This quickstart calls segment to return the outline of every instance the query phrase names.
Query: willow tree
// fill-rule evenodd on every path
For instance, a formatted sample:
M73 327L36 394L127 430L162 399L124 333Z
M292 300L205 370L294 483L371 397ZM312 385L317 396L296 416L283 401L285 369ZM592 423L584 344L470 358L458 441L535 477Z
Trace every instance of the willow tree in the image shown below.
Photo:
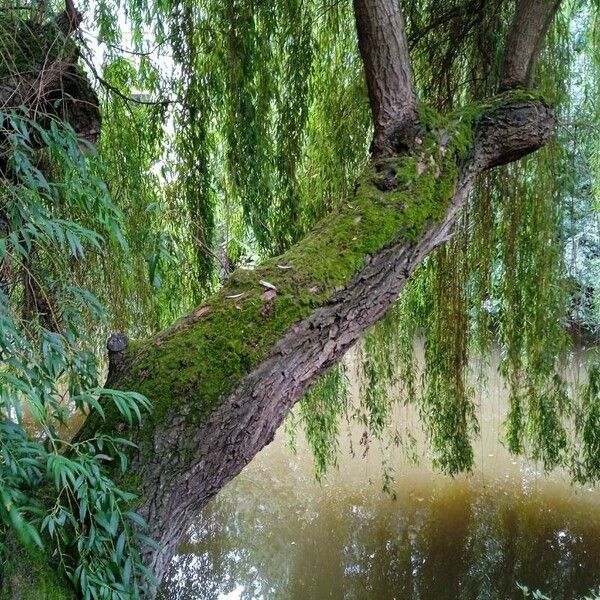
M47 566L59 559L81 594L123 598L140 592L131 582L149 569L160 582L182 536L200 509L270 441L288 412L320 377L330 371L373 325L386 317L416 270L434 253L436 293L432 303L410 310L410 300L401 309L404 319L426 322L437 310L451 315L451 327L434 330L427 351L436 354L439 367L423 399L426 422L442 468L451 473L470 468L473 459L468 440L475 429L463 375L467 353L456 245L448 252L433 252L464 231L465 206L474 187L484 198L490 170L514 162L548 144L557 126L552 100L536 89L536 65L560 3L554 0L470 3L473 21L461 21L458 30L467 40L476 27L504 23L499 72L469 95L445 88L444 79L456 68L451 45L434 44L419 54L419 87L439 86L439 93L422 89L421 95L438 97L435 108L420 99L417 91L402 6L394 0L355 0L353 10L374 132L366 165L347 197L335 203L336 209L307 232L295 185L299 140L296 128L279 128L281 179L263 177L250 161L261 162L258 137L272 134L256 115L272 105L271 97L246 93L253 80L247 54L273 51L260 37L281 26L259 7L243 2L224 3L215 18L228 23L229 39L213 40L204 20L212 15L193 3L177 2L163 9L180 32L172 41L174 56L181 68L179 89L184 107L178 118L190 125L177 140L181 179L164 184L173 195L183 190L184 202L196 220L186 223L195 238L196 264L208 289L216 226L206 168L206 140L212 133L200 114L209 110L210 90L225 87L228 154L222 161L229 170L231 193L239 196L244 219L267 258L256 267L228 272L222 286L185 317L147 339L130 343L123 333L109 338L109 376L99 404L90 394L79 404L90 413L64 454L58 446L48 476L37 477L39 490L26 490L25 499L40 493L44 551L33 560L19 556L15 540L6 544L8 556L3 575L2 597L70 597L70 584L48 575ZM52 116L56 112L80 138L96 139L100 122L95 95L76 66L78 55L73 39L82 19L70 2L63 14L35 25L60 43L43 44L40 70L10 71L1 87L4 112L21 107L36 134L30 143L36 152L61 147L47 134L58 131ZM549 468L556 465L566 444L559 396L544 400L531 389L532 444ZM79 490L89 484L63 466L70 460L82 460L87 450L96 470L112 477L93 479L104 492L116 480L114 512L83 506ZM597 477L597 390L592 381L587 409L577 427L584 440L584 479ZM467 3L440 15L426 2L430 21L419 24L419 2L404 3L416 32L447 31L448 37ZM215 47L227 46L230 64L223 82L198 66L208 56L198 44L202 35ZM523 398L517 381L511 416L511 449L523 451ZM46 317L45 332L61 330L33 279L23 287L33 303L32 312ZM284 222L298 226L286 229L270 221L269 186L278 186ZM4 516L22 530L29 506L20 496L22 507L5 501ZM305 93L306 78L301 70L297 76L288 74L288 108ZM120 528L124 501L135 526L147 525L146 536L125 536ZM60 521L51 507L69 489L76 509ZM128 101L115 81L127 79L126 69L115 67L113 83L103 80L120 100ZM471 207L483 232L478 241L486 243L485 203ZM302 11L302 3L284 2L280 11L292 22ZM517 379L523 369L517 343L507 374ZM28 186L18 163L8 160L5 173ZM105 113L113 145L126 128L125 121L116 126ZM92 568L83 568L76 557L85 551L98 553ZM147 398L152 411L135 421L136 400ZM514 210L505 237L519 237L519 213ZM306 46L293 44L297 31L285 43L308 64ZM36 29L13 17L12 36ZM555 365L532 351L545 378ZM59 527L79 532L61 545ZM111 466L118 455L127 467L124 475ZM152 127L152 113L141 112L141 124ZM104 148L106 160L115 164L115 148ZM63 86L66 72L74 76L78 86ZM18 119L9 123L7 137L19 131ZM382 395L367 396L374 413ZM166 103L146 103L163 116ZM440 73L439 55L446 49L446 70ZM134 192L145 184L143 171L133 185ZM302 127L311 126L299 102ZM125 436L136 446L119 450ZM144 22L143 8L134 5L139 22ZM429 73L424 59L429 51L433 60ZM96 530L105 532L102 544L98 546ZM528 222L524 239L535 234ZM77 185L86 180L86 171L80 171ZM369 369L377 371L377 359L372 357ZM14 235L10 243L28 246Z

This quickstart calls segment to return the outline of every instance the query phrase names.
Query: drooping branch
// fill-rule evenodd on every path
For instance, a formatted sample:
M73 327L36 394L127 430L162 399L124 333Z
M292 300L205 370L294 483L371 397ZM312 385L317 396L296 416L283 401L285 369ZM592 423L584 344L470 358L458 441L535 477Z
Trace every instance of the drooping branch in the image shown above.
M558 10L561 0L517 0L514 19L505 44L505 55L503 69L501 77L501 89L528 88L532 86L536 63L548 30Z
M416 120L416 94L413 86L408 47L403 16L398 0L354 0L354 7L359 47L364 66L375 130L372 151L374 156L395 155L401 147L410 145Z

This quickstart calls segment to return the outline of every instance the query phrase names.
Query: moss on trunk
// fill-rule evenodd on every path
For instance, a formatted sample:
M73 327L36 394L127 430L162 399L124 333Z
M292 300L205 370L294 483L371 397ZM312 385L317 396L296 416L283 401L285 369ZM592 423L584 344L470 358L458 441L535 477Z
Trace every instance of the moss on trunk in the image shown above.
M3 569L0 581L0 600L75 600L75 595L70 584L48 560L47 556L42 550L27 550L14 539L9 539L7 545L7 559Z
M215 407L255 366L264 360L282 335L311 314L317 307L325 305L353 279L373 254L403 238L409 244L415 241L428 225L444 216L455 189L460 158L452 140L462 140L471 127L460 121L447 122L444 129L432 129L423 124L418 143L410 154L378 161L369 167L357 184L355 194L347 200L342 211L326 218L309 235L283 255L270 260L253 270L236 270L218 294L191 314L148 341L130 344L121 372L109 385L142 393L152 401L153 411L144 426L144 438L163 423L167 413L185 414L191 427L202 422ZM94 422L91 426L113 429L120 418L115 408L109 410L105 423Z

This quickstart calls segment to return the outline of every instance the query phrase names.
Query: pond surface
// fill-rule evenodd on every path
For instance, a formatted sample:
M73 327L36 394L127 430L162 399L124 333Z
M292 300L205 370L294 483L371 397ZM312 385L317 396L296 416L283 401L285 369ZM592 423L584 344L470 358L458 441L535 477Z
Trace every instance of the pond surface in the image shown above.
M431 471L422 439L418 443L423 458L419 466L410 463L400 448L388 453L389 465L394 469L396 500L382 492L381 456L374 444L365 458L358 443L362 431L354 429L341 436L339 470L331 472L321 485L314 481L312 460L304 442L299 438L297 455L291 452L282 433L203 511L180 547L162 591L161 600L248 599L295 599L502 600L522 598L515 582L541 589L554 600L576 599L600 584L600 490L573 486L560 472L546 478L535 465L512 458L500 443L499 433L505 413L505 391L493 376L487 391L480 399L481 438L476 442L476 468L471 475L451 479ZM395 418L399 431L418 431L418 419L411 408L400 407Z

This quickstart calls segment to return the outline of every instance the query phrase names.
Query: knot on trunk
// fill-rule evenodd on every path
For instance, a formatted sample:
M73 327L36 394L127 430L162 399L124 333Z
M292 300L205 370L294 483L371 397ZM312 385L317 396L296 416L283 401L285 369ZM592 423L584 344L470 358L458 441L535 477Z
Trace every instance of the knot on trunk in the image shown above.
M114 332L109 337L106 346L108 351L109 373L109 379L118 371L124 360L125 356L125 351L129 342L128 336L120 332Z
M476 132L471 155L467 163L467 169L472 173L480 173L491 168L512 162L544 146L553 134L556 126L556 118L554 110L541 100L524 98L520 100L512 95L506 102L497 105L480 117L476 125Z

